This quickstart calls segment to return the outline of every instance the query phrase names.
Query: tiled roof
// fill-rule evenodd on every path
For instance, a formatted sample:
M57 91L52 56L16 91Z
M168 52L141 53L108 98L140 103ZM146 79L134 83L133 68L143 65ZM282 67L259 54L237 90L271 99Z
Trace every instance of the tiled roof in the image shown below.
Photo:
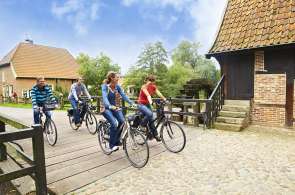
M26 77L30 78L35 77L42 75L46 78L53 78L74 79L78 77L78 72L79 66L76 62L74 58L67 50L59 48L45 46L28 43L20 43L3 58L0 62L0 66L4 64L10 63L13 67L15 71L17 77Z
M209 52L209 54L219 53L255 48L295 43L295 0L228 0L227 6L222 23L215 41Z

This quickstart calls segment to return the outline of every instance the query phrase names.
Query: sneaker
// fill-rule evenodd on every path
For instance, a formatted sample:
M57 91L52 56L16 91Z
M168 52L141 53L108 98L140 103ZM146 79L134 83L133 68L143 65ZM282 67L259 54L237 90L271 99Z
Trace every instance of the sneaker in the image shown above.
M120 149L119 148L118 146L113 146L111 149L112 152L114 152Z
M154 139L155 138L157 142L161 142L161 138L157 135L154 135Z
M78 127L82 126L81 125L81 123L74 124Z

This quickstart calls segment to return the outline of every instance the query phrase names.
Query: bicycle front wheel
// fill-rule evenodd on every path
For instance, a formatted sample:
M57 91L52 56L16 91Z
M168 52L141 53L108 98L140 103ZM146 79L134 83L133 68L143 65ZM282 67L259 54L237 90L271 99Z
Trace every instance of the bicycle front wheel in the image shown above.
M163 123L161 127L160 134L161 139L166 149L170 151L170 152L177 153L183 150L186 144L186 136L181 126L178 124L172 121L168 120L168 121Z
M97 120L93 113L91 112L87 112L86 115L86 126L90 134L94 135L97 131Z
M145 166L147 164L149 157L149 149L148 144L144 136L139 132L135 130L132 130L128 129L129 133L126 134L123 140L123 146L125 150L125 153L129 162L131 163L131 165L137 168L141 168Z
M104 154L109 155L112 153L112 152L109 146L109 134L107 132L106 125L105 125L102 123L100 123L98 127L98 132L97 137L98 135L98 141L101 149Z
M49 144L49 145L54 146L56 144L57 140L57 129L55 124L53 120L51 119L47 119L46 123L45 124L45 132L47 140Z

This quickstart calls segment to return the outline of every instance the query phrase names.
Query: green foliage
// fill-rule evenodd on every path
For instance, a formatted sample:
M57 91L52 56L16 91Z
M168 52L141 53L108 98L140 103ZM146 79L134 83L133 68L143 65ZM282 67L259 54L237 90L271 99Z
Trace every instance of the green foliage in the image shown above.
M138 58L137 65L138 68L146 71L149 73L155 74L156 73L167 70L167 66L166 65L168 62L168 55L166 50L161 42L157 42L154 44L147 44L142 52L139 56Z
M198 50L200 46L200 44L198 43L192 43L188 41L183 41L173 50L172 54L172 58L173 64L178 64L184 66L189 66L194 70L196 69L198 65L198 60L202 57L198 54Z
M167 52L160 41L153 44L149 44L145 47L141 53L138 58L137 64L131 68L125 76L123 85L126 89L127 86L133 86L138 93L141 87L144 83L144 78L149 74L153 74L157 76L157 84L159 89L165 96L169 96L174 97L180 94L180 90L183 89L183 85L189 80L196 78L204 78L209 79L216 83L220 77L219 72L214 65L213 61L207 59L203 56L198 53L199 43L192 43L188 41L183 41L172 51L172 65L169 67L167 67L168 60L169 61Z
M106 78L107 73L110 71L114 71L119 72L120 70L120 66L119 68L118 64L114 64L110 58L102 53L98 56L96 58L92 58L85 54L81 53L77 58L76 61L77 59L78 64L80 64L79 74L84 78L86 86L88 86L90 94L98 94L99 89L100 91L100 86L105 78Z
M65 89L58 85L57 85L54 91L53 90L53 94L55 97L56 98L60 101L60 97L62 94L63 98L67 98L69 94L69 91Z
M184 84L193 77L193 73L191 68L175 64L170 67L166 75L165 84L162 90L162 93L167 96L174 97L180 94L180 90L182 89Z

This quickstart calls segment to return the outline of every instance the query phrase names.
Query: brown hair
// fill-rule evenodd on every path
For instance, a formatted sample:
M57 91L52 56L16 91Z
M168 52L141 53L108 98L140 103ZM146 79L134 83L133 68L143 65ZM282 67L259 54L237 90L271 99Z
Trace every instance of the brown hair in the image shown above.
M148 75L145 79L145 82L150 81L151 82L155 82L156 78L155 76L151 74L152 75Z
M107 75L105 80L104 81L105 84L109 84L111 82L112 78L116 78L114 77L118 74L117 73L113 71L109 71Z

